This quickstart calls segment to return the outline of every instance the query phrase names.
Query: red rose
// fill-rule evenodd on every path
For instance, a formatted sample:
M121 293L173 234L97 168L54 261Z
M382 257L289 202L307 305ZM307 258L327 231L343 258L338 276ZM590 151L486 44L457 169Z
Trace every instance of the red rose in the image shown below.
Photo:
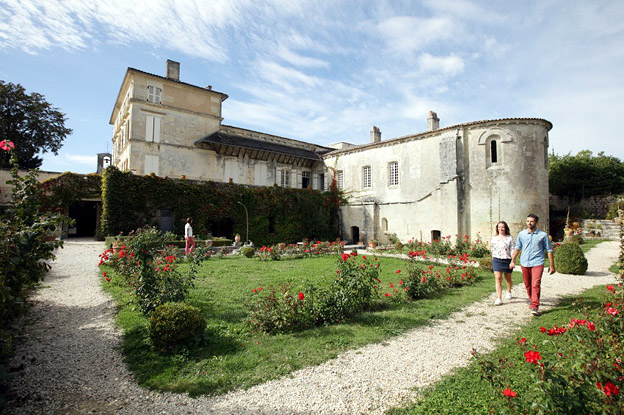
M512 397L512 398L517 396L517 393L514 391L508 388L503 391L504 396Z
M5 151L10 151L10 150L15 148L15 146L13 142L8 140L4 140L0 141L0 148Z
M401 270L400 269L395 272L396 273L398 274L401 273Z
M301 292L299 292L298 296L299 300L303 300L304 298L304 294Z
M536 365L538 364L537 361L543 359L538 351L528 351L524 353L525 359L526 361L530 363L534 363Z

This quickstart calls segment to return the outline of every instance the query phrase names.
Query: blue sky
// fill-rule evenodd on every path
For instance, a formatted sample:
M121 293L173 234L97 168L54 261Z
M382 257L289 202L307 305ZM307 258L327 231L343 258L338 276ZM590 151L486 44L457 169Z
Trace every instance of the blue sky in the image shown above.
M212 85L215 90L230 95L223 105L223 123L324 145L339 141L366 144L372 124L380 127L384 139L425 131L427 111L436 110L442 127L479 120L522 117L545 118L555 125L550 135L550 149L561 155L587 149L624 159L624 147L618 122L624 113L624 2L562 0L502 1L425 0L421 1L346 0L326 1L118 0L0 0L0 80L21 84L30 92L37 91L66 114L72 133L57 156L45 154L42 170L95 172L97 154L111 149L112 126L107 124L127 66L164 76L167 58L181 63L181 81L201 86Z

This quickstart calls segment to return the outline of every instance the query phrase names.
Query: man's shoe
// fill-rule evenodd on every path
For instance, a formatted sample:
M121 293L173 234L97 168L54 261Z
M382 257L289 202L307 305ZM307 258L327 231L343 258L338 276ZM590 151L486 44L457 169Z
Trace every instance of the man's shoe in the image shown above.
M507 292L505 295L505 297L507 300L511 300L512 299L512 295L511 292Z
M501 300L497 298L494 303L495 306L499 306L502 305L502 301Z
M533 314L531 315L535 315L535 316L539 314L539 312L537 308L533 309L530 309L530 312Z

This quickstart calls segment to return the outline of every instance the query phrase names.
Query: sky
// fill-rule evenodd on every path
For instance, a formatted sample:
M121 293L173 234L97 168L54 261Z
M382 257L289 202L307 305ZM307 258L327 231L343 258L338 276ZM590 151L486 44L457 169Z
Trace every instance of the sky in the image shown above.
M57 155L46 153L41 170L88 173L96 171L96 154L112 150L112 127L108 122L127 67L165 76L167 58L180 62L180 81L204 87L208 85L230 97L223 103L222 123L323 145L344 141L359 145L369 142L372 124L381 128L382 140L425 131L428 110L437 112L441 128L467 122L505 118L542 118L551 122L550 151L560 155L587 150L624 159L624 147L618 122L624 114L624 1L539 0L506 1L434 0L229 0L0 0L0 80L21 84L29 92L38 92L67 116L66 126L74 130Z

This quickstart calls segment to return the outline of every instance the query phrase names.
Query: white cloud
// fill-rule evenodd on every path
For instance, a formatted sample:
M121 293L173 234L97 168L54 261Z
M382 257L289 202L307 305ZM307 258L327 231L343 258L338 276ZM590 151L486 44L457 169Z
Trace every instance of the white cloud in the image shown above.
M85 155L66 153L63 157L71 164L76 163L84 165L96 166L97 162L97 156L93 155Z
M438 44L440 41L449 39L453 37L455 33L456 23L447 17L442 17L424 18L409 16L395 16L380 22L377 26L378 33L382 36L386 44L391 49L403 53L407 53L422 50L431 45Z
M446 75L455 75L464 71L464 63L462 59L454 55L444 57L440 56L434 56L428 53L425 53L419 56L419 66L421 71L426 72L441 72Z
M293 52L285 47L281 47L277 52L277 56L278 56L287 62L299 67L318 68L329 68L330 64L327 61L315 58L309 57L304 56Z

